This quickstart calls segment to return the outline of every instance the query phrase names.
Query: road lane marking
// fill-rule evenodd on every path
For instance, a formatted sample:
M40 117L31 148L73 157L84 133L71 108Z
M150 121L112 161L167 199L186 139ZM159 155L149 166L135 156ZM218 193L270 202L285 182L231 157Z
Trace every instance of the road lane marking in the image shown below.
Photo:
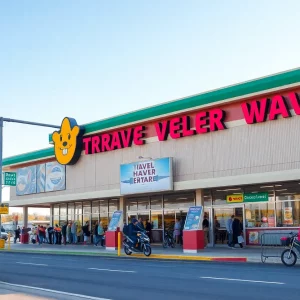
M106 271L112 272L116 272L129 273L136 273L135 271L121 270L106 269L92 268L87 268L90 270Z
M95 297L91 296L84 295L71 293L54 290L42 288L30 286L15 284L8 283L6 282L0 281L0 284L9 286L35 290L52 293L55 294L70 296L84 299L93 300L111 300L111 299Z
M246 282L259 283L272 284L283 285L286 283L280 282L270 282L266 281L250 280L237 279L229 278L225 278L209 277L199 277L202 279L207 279L218 280L233 281Z
M16 264L28 265L43 266L49 266L46 264L42 264L32 263L20 262L16 262Z

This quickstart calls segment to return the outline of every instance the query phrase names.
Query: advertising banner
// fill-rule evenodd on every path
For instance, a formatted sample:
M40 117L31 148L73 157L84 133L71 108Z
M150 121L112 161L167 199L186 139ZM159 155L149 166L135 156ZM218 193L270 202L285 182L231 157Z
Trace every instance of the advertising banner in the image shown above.
M16 195L19 196L31 194L35 194L36 192L36 166L31 166L29 167L21 168L17 170L17 176Z
M125 195L139 193L143 193L163 191L173 190L172 158L163 158L159 159L146 161L137 162L129 164L124 164L120 166L120 187L121 195Z
M243 194L234 194L232 195L227 195L226 198L227 203L243 203L244 199Z
M108 231L116 231L118 227L120 227L122 219L123 212L121 211L115 211L113 214L113 215L111 219L108 227Z
M47 192L65 190L66 188L66 167L56 162L49 162L51 163L46 163L46 180L45 191Z
M1 203L0 206L0 214L9 214L9 204L7 203Z
M4 172L3 175L3 184L7 186L16 186L16 183L17 179L16 181L17 175L16 177L16 172Z
M287 225L293 225L293 208L291 207L285 207L284 210L284 224Z
M201 206L193 206L195 207L190 207L187 215L184 227L184 230L198 230L200 226L202 211L203 211L203 207Z
M226 202L229 203L238 203L257 202L265 202L269 200L269 195L267 192L263 192L261 193L253 193L237 194L227 195L226 198Z
M46 164L39 164L41 165L37 165L37 193L41 193L45 192L46 176Z

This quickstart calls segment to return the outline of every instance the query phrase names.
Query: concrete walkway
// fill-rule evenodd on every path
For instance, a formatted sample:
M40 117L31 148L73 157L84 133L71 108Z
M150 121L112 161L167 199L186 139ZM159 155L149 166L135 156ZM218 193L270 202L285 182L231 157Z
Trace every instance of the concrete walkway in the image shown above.
M178 245L175 249L169 248L166 249L158 245L152 245L152 254L150 258L161 259L191 260L214 261L246 262L261 262L261 247L246 247L242 249L238 247L234 249L232 249L226 246L218 246L211 248L207 248L195 254L187 254L183 253L182 247ZM96 247L92 245L53 245L45 244L41 245L35 244L22 244L19 243L15 244L11 244L11 251L15 252L49 254L82 255L97 256L99 255L106 256L117 256L117 251L110 251L105 248L99 247L101 246ZM274 249L264 249L263 256L275 256L271 258L266 258L266 263L281 263L280 256L283 249L279 248ZM143 254L135 254L130 256L146 258ZM8 251L8 243L5 248L3 251ZM122 249L121 254L122 256L126 256Z

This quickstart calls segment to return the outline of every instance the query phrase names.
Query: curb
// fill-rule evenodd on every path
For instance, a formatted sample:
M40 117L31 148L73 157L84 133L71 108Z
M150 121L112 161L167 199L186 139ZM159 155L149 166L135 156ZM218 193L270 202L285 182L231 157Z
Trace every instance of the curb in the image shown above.
M197 261L230 262L237 262L244 263L248 262L247 257L219 257L197 256L171 255L157 254L153 254L149 257L147 257L142 254L133 254L129 256L122 253L120 258L126 258L147 259L166 260L189 261ZM104 253L82 252L60 251L46 251L24 250L13 250L1 249L0 252L11 253L24 253L28 254L55 255L64 255L79 256L102 257L100 256L107 257L113 257L117 258L119 257L116 252L110 253Z

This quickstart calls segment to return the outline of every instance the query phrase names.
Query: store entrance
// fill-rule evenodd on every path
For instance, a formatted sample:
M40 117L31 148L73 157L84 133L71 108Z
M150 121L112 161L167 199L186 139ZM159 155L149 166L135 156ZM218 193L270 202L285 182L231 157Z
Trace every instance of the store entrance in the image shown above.
M228 241L228 237L226 228L226 224L227 220L231 218L232 214L233 215L238 219L239 219L242 224L244 229L244 211L242 206L238 207L231 207L225 206L227 207L223 207L213 208L213 217L211 229L212 230L211 237L212 235L214 241L214 245L227 245Z

